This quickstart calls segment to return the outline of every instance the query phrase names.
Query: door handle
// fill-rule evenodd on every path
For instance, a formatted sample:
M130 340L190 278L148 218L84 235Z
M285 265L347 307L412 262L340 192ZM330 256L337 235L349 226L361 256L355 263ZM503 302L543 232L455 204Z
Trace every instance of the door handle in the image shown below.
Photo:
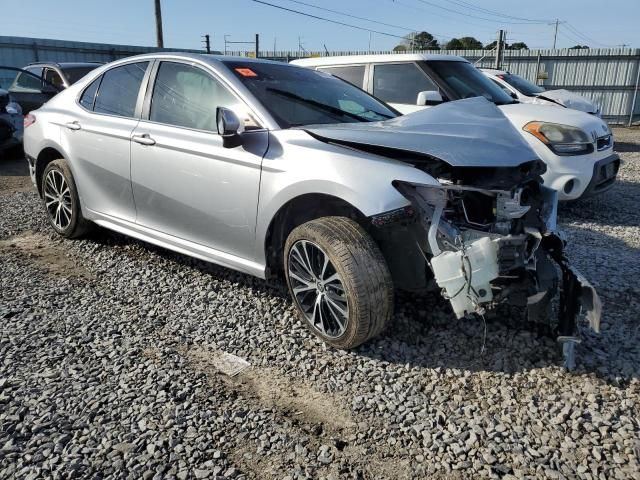
M65 127L70 130L80 130L81 128L81 126L78 121L72 121L74 122L69 122L65 124Z
M157 142L152 138L151 138L149 134L143 134L141 135L134 135L132 138L133 141L142 145L150 146L155 144Z

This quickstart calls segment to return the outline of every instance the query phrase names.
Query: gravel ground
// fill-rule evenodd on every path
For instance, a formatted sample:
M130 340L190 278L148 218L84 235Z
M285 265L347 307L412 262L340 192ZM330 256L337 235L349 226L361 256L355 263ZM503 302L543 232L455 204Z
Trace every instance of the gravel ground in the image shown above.
M284 290L266 286L262 281L184 257L103 230L80 242L57 239L46 226L41 207L24 174L22 161L0 162L0 478L419 478L640 478L640 286L640 130L616 130L619 151L625 160L617 186L604 196L561 207L561 224L571 241L570 255L574 263L597 287L605 305L602 335L587 334L578 349L577 370L564 372L555 342L523 329L507 318L490 319L483 353L483 324L472 320L455 321L440 297L399 296L393 325L385 334L352 352L334 351L317 341L297 319ZM220 373L218 360L224 351L246 359L252 366L233 378Z

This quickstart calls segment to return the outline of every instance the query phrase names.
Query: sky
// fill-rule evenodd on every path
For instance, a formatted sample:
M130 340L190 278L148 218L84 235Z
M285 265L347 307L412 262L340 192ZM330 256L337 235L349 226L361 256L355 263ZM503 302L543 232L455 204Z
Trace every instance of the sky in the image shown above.
M485 44L495 39L500 28L507 30L507 43L523 41L531 48L552 48L555 26L548 23L560 20L556 45L560 48L581 44L596 48L627 46L640 48L640 0L313 0L264 0L264 2L351 25L340 25L301 15L249 0L161 0L165 48L202 49L202 34L211 35L212 49L224 51L224 35L231 41L253 41L256 33L260 34L261 50L298 50L302 48L309 51L383 50L391 49L401 41L401 37L413 31L429 31L443 44L452 37L473 36ZM146 46L155 46L154 0L0 0L2 16L0 35L33 37ZM237 44L228 47L234 50L251 50L253 46Z

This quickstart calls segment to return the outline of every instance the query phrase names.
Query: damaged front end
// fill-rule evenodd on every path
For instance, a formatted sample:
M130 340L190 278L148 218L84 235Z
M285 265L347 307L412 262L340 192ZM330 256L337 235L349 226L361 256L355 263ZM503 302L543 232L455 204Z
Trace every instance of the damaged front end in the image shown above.
M594 331L599 332L601 308L600 299L591 284L571 266L564 252L565 242L556 230L557 193L534 180L526 181L510 189L480 187L482 176L477 176L474 186L443 180L439 186L399 182L393 184L412 204L424 233L415 239L432 271L436 282L458 318L473 314L481 315L500 304L506 304L525 307L529 321L544 324L549 322L552 309L551 302L560 287L559 318L553 328L558 340L562 342L568 368L574 368L573 347L578 341L578 325L582 315Z

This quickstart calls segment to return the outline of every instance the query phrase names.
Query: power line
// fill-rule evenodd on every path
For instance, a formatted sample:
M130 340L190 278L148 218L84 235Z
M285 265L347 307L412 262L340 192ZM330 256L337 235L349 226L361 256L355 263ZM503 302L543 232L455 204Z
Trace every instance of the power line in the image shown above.
M424 4L460 15L468 17L496 23L507 24L539 24L539 22L530 22L532 21L524 22L518 22L508 21L500 19L492 19L471 14L463 12L446 7L430 2L426 0L416 0Z
M434 12L433 9L422 6L410 5L399 0L388 0L396 6L401 6L413 10L427 12L431 15L435 15L443 18L450 19L455 19L457 22L482 28L483 30L488 31L495 33L495 28L486 24L481 24L461 19L458 17L438 12Z
M520 20L532 23L538 23L542 24L549 23L549 20L534 19L530 19L522 17L513 16L496 11L480 7L472 4L463 0L445 0L447 1L463 7L468 8L484 13L515 20Z
M277 5L260 0L251 0L251 1L278 9L323 21L340 25L360 30L378 34L391 37L396 38L404 39L404 37L386 32L384 32L350 24L303 12L278 5Z
M566 21L566 27L573 33L579 37L582 38L588 42L591 43L605 47L611 47L611 45L601 43L583 34L570 24Z
M421 29L396 25L382 22L363 17L358 16L322 7L308 3L298 0L286 0L293 3L294 3L303 5L320 10L344 16L377 24L390 27L404 30L409 31L417 31Z

